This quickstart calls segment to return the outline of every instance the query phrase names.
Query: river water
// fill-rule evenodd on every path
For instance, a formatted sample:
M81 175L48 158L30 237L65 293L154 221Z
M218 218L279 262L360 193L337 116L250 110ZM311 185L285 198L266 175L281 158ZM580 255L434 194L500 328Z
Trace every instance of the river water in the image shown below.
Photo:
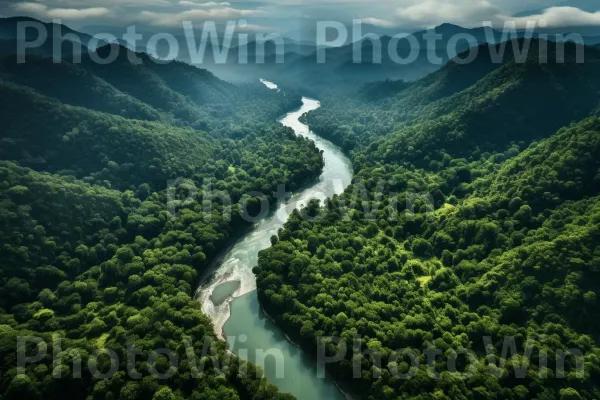
M298 120L301 116L320 107L320 103L315 99L303 98L303 107L280 118L280 123L293 129L295 133L313 140L322 152L325 162L323 172L318 181L296 193L286 202L278 205L274 211L258 222L230 248L218 258L212 274L199 287L197 297L202 304L203 311L212 319L217 333L228 342L231 350L239 356L262 366L269 382L278 386L280 391L290 393L300 400L345 399L329 377L317 378L316 361L286 339L282 331L262 312L257 298L255 277L251 269L257 265L259 251L270 247L270 238L283 226L293 209L303 207L312 199L323 200L336 194L341 194L352 180L352 164L335 145L311 132L307 126ZM262 80L268 90L279 90L274 83Z

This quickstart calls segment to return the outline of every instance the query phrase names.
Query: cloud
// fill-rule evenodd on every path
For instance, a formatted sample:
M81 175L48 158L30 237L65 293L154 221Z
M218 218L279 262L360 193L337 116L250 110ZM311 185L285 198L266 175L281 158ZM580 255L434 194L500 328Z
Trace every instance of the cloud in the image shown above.
M428 0L422 1L410 0L406 6L397 8L392 17L387 19L369 18L363 19L379 27L406 26L418 26L423 27L437 25L444 22L450 22L464 26L468 26L481 25L481 21L488 21L493 16L497 16L501 14L500 10L487 0Z
M384 28L392 28L398 26L398 23L394 21L387 20L371 17L367 18L364 18L360 21L364 24L368 24Z
M524 27L528 20L546 20L549 27L600 26L600 0L568 0L576 6L556 6L561 0L380 0L368 3L363 0L239 0L234 2L230 0L0 0L0 12L6 15L28 15L42 19L62 18L73 26L87 26L96 24L121 25L133 23L167 27L178 26L183 19L198 22L209 20L219 21L246 18L253 24L275 25L281 32L306 30L306 20L336 20L348 24L352 19L364 17L362 22L389 29L417 30L447 22L469 27L480 27L483 21L490 21L501 28L505 21L514 21L518 27Z
M13 8L17 11L36 15L36 16L48 19L55 19L78 20L106 16L111 13L106 7L96 7L79 9L73 8L50 8L43 4L31 2L22 2L14 5Z
M179 4L180 6L189 7L213 8L216 7L227 7L231 6L231 4L227 2L212 2L200 3L192 1L180 1Z
M600 11L594 12L587 12L575 7L551 7L546 9L540 14L510 19L515 20L518 26L525 26L528 21L536 21L538 22L542 20L546 21L549 27L564 27L587 26L591 26L600 25Z
M518 27L525 27L527 22L534 21L539 25L540 21L546 22L548 27L587 26L594 25L600 25L600 12L588 12L575 7L550 7L535 15L523 17L514 17L507 14L489 0L405 0L403 6L397 8L395 12L390 17L384 18L371 17L362 19L363 22L386 28L406 26L426 27L438 25L445 22L449 22L466 27L480 27L484 21L490 21L495 25L501 26L507 21L515 22Z
M493 5L487 0L463 0L451 2L436 0L425 0L405 8L399 8L396 12L397 16L401 21L427 23L431 24L437 21L451 21L467 25L479 21L488 19L490 15L496 15L500 13L499 9Z
M108 7L173 7L173 2L166 0L96 0L97 6ZM55 0L55 3L62 6L69 6L69 8L77 8L89 6L92 1L86 0Z
M183 21L193 21L234 20L249 16L257 15L258 11L254 10L246 10L236 9L229 7L222 7L224 8L202 9L186 10L186 11L175 13L161 13L146 11L140 12L140 19L154 26L178 26Z
M241 25L237 24L235 29L236 31L243 32L262 32L275 33L280 31L277 27L267 26L255 24L248 24L240 26Z

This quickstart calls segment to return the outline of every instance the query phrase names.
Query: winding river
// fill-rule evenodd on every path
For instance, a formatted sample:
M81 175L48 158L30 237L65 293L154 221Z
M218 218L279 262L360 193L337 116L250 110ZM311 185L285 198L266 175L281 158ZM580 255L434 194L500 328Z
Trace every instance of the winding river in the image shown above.
M352 164L335 145L311 132L307 126L298 120L301 116L320 107L320 103L315 99L303 98L303 107L280 118L280 123L293 129L295 133L311 139L323 153L325 164L322 174L317 182L292 195L287 202L279 204L275 210L257 223L231 247L218 257L212 269L213 273L204 280L197 292L197 297L202 304L203 311L212 319L217 333L228 342L231 350L239 356L262 366L269 382L276 385L280 391L290 393L300 400L333 399L344 399L343 394L329 377L322 379L318 378L315 360L290 342L283 333L261 310L256 293L256 281L251 269L257 264L259 251L270 247L270 238L282 227L293 210L304 206L312 199L324 199L343 192L352 180ZM261 80L268 90L279 90L274 83Z

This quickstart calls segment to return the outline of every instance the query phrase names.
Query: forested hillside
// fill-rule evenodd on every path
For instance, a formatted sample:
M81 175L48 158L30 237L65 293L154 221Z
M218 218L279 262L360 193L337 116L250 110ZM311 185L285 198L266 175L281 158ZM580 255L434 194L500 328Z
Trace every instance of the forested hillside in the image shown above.
M492 65L484 58L467 65L452 64L413 84L395 84L397 91L373 96L387 86L369 85L370 96L333 90L324 97L321 109L306 117L313 128L341 145L352 156L357 172L352 185L340 196L295 213L269 249L262 251L256 273L261 303L293 339L315 353L319 336L342 338L323 342L331 357L347 346L343 360L328 365L328 370L361 398L375 399L432 398L475 399L593 399L600 396L600 351L597 298L600 293L600 140L598 51L585 47L585 64L575 63L576 45L566 45L564 62L556 62L556 45L550 45L548 63L541 62L537 50L544 43L535 41L527 61L521 64L507 57L501 65ZM518 355L500 360L510 338L514 338ZM413 351L420 365L414 370L407 352ZM427 366L427 351L437 351L433 364ZM579 349L584 359L568 354L568 349ZM352 350L357 339L361 350Z
M529 56L525 63L517 63L510 45L506 47L502 63L493 63L487 45L480 46L475 61L466 65L450 63L439 71L411 84L401 86L398 95L377 96L374 101L361 95L341 97L342 101L338 101L339 91L332 91L331 100L323 103L327 105L307 118L312 127L349 150L358 146L376 154L373 160L384 162L407 162L426 167L425 163L442 160L445 152L453 158L477 157L480 152L499 150L498 145L505 146L518 139L527 142L548 136L561 127L590 115L598 106L597 91L600 85L597 70L600 54L596 49L585 48L585 63L577 63L577 54L583 53L583 48L572 43L560 44L542 42L548 48L544 55L550 62L540 62L540 42L535 41L530 45ZM499 51L499 44L494 51Z
M268 382L260 368L233 355L193 296L202 276L260 212L263 202L274 203L282 185L289 193L316 179L324 168L323 154L314 143L275 122L278 116L303 104L298 93L319 98L322 107L304 117L312 129L340 146L352 160L355 177L345 193L293 212L254 267L261 306L295 343L315 356L324 347L329 374L356 399L598 399L600 388L600 48L533 40L523 61L509 44L478 45L442 66L431 64L424 49L413 64L400 67L384 52L392 39L383 37L383 63L370 62L374 46L360 40L365 63L352 62L352 44L328 50L328 63L316 64L316 48L292 41L287 64L277 65L273 46L268 47L266 65L236 66L241 49L233 48L228 72L258 76L266 72L280 79L281 91L270 90L257 82L237 85L223 81L209 71L179 62L165 63L112 42L88 53L89 36L49 23L45 27L77 35L84 52L65 42L62 63L52 59L48 42L18 64L15 53L17 17L0 20L0 399L181 400L293 399ZM484 31L443 24L437 31L473 34L479 44L485 40ZM40 348L31 338L43 339L46 353L37 360L19 366L18 355L34 356ZM171 349L179 362L155 354L158 349ZM116 367L105 353L109 350L119 357ZM126 356L132 345L138 350L134 361ZM394 48L405 57L410 49L399 44ZM422 45L426 32L415 33ZM103 377L112 368L119 372Z
M2 267L0 271L0 397L12 399L88 398L93 399L258 399L291 398L267 383L260 371L226 351L226 344L215 337L210 319L201 313L199 304L192 299L199 279L217 253L248 223L243 214L257 215L260 199L245 193L262 193L270 202L279 184L291 191L319 176L324 161L314 144L275 123L275 116L301 103L291 90L284 97L259 85L236 86L220 81L208 72L181 64L157 64L146 55L136 54L144 61L138 66L121 61L102 67L85 60L82 64L53 64L51 59L31 57L25 64L16 64L13 55L0 60L0 227ZM25 374L17 374L17 337L42 337L48 344L46 357L25 366ZM149 363L147 358L160 347L174 350L180 363L172 378L159 380L150 372L168 373L166 356ZM92 355L102 349L114 350L119 357L118 373L106 380L91 374L88 363L105 373L111 365L109 357ZM133 379L128 373L127 346L132 344L141 351L133 366L143 379ZM82 361L82 380L76 376L77 359ZM219 370L212 361L222 364L229 359L229 369ZM27 355L37 353L35 343L28 343ZM206 357L201 375L196 375L201 357ZM212 350L204 348L206 339L214 342Z

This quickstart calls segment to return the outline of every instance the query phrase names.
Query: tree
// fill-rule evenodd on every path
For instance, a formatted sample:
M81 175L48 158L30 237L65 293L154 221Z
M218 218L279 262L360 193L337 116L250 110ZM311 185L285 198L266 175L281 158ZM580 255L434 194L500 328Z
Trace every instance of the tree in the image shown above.
M426 240L419 238L414 240L412 245L411 248L415 255L422 257L428 257L432 255L433 249L432 245Z

